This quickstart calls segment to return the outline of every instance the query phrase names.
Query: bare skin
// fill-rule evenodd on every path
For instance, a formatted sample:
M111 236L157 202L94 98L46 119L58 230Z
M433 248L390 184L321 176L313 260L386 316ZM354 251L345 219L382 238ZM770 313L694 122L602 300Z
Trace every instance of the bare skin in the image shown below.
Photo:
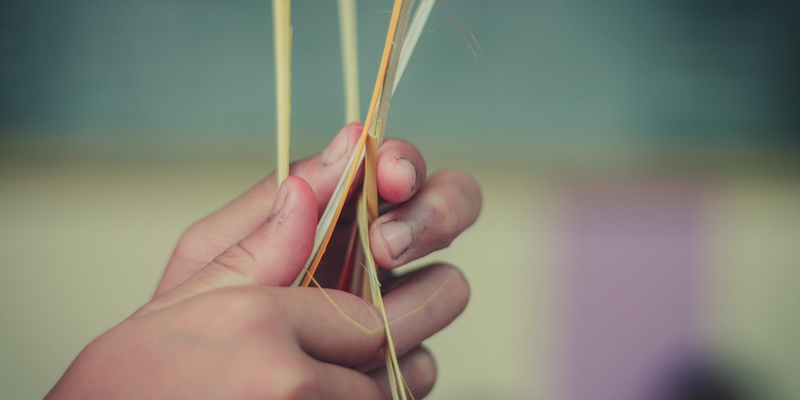
M329 198L361 131L358 123L346 126L323 153L292 164L291 177L278 187L270 176L245 194L188 229L179 242L152 300L118 325L95 339L81 352L46 398L50 399L374 399L388 396L387 380L380 361L385 337L380 317L373 306L353 295L332 289L288 288L310 255L318 217ZM380 265L393 269L446 246L477 219L481 205L481 194L473 178L457 171L444 171L427 178L424 160L414 145L398 140L387 140L379 151L378 188L389 210L372 224L372 252ZM437 376L434 359L420 343L452 322L465 309L470 293L463 275L452 266L435 263L410 273L389 284L385 304L404 376L416 399L428 395ZM319 270L341 268L328 258Z

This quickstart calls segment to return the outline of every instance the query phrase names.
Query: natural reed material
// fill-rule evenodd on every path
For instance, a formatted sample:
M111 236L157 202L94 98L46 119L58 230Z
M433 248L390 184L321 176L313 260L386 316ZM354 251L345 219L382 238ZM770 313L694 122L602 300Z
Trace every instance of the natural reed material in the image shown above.
M366 146L365 174L362 189L362 196L358 204L357 219L361 249L364 255L366 273L364 278L369 289L365 295L369 295L373 303L378 309L383 319L387 341L384 347L388 380L389 380L393 399L405 400L407 396L404 382L382 298L378 276L378 269L371 252L369 236L369 228L378 215L377 164L377 148L383 140L386 118L392 96L396 72L408 22L412 1L397 0L396 2L384 50L384 55L373 94L373 102L365 124L364 131L368 136Z
M400 0L396 0L392 15L382 58L371 103L360 139L350 160L347 168L318 224L317 237L315 241L315 247L309 261L295 283L306 287L311 281L310 276L301 277L303 275L313 275L324 253L344 204L346 195L353 183L353 179L365 156L364 151L370 130L374 128L374 121L382 88L384 84L386 75L395 34L404 2Z
M401 79L410 60L412 54L428 20L433 8L437 0L421 0L415 10L413 19L407 30L402 51L399 58L396 76L392 89L393 94Z
M342 64L346 111L345 112L345 123L348 123L361 120L360 113L360 109L358 73L358 50L356 0L338 0L339 21L340 31L340 41L342 49Z
M291 106L291 49L292 45L291 8L291 0L273 0L273 16L276 100L276 127L278 156L277 165L277 176L279 184L288 177L290 160L290 128Z
M313 276L326 249L358 170L363 164L365 172L358 199L357 215L357 228L353 233L353 239L345 261L346 268L340 281L340 287L348 286L351 291L371 301L378 309L383 320L387 341L384 347L387 371L393 399L407 400L408 392L400 368L381 294L378 268L372 255L369 238L369 226L378 217L377 166L377 150L383 139L391 99L429 15L432 1L423 0L412 24L410 39L404 48L413 0L395 0L389 27L372 97L360 138L336 187L329 203L319 221L312 254L292 286L306 286L314 280ZM355 36L355 13L354 0L339 0L344 77L346 97L346 121L358 120L357 48ZM351 272L354 279L349 286ZM359 268L353 264L364 266Z

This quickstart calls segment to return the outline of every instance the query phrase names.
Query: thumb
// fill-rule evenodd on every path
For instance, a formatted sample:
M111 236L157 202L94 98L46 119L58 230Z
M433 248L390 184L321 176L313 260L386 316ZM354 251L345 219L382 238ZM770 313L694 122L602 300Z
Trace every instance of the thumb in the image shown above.
M144 307L149 311L156 310L208 291L224 287L253 285L284 286L291 284L300 272L312 251L317 221L317 207L314 193L308 183L297 177L288 177L283 183L277 195L269 216L261 226L241 241L231 246L185 282L156 298Z

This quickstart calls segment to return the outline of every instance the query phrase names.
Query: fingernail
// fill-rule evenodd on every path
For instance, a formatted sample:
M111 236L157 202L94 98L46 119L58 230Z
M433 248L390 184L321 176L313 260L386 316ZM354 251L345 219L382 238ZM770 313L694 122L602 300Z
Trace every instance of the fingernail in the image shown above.
M286 202L288 195L288 190L284 182L281 186L277 195L271 211L270 216L274 216L281 212Z
M417 174L416 169L414 166L408 159L404 158L398 158L398 163L403 166L403 168L407 170L411 178L412 184L412 190L416 188L416 182Z
M391 257L395 259L399 258L413 243L413 232L410 224L404 221L394 220L381 225L381 234L389 248Z
M343 134L340 132L323 152L321 158L322 162L327 165L334 163L343 157L347 150L347 135Z

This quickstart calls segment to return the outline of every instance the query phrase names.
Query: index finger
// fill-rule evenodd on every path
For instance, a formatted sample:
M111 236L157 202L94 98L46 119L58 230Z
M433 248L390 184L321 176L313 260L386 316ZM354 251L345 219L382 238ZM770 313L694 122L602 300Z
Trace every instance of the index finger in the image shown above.
M277 184L272 174L248 191L216 212L194 224L182 237L170 261L155 295L163 293L193 275L226 249L251 233L264 223L273 204L277 189ZM321 153L310 158L293 163L290 171L291 175L297 176L309 183L315 195L318 213L324 210L357 143L363 127L358 123L352 123L345 126L327 148ZM400 193L401 197L414 195L393 188L402 183L402 179L393 181L385 177L392 172L397 175L397 167L405 168L401 165L380 167L390 162L392 158L408 160L416 166L415 174L424 173L424 163L419 152L413 145L398 140L387 140L380 150L384 156L379 159L379 167L386 182L380 188L382 196L393 191Z

